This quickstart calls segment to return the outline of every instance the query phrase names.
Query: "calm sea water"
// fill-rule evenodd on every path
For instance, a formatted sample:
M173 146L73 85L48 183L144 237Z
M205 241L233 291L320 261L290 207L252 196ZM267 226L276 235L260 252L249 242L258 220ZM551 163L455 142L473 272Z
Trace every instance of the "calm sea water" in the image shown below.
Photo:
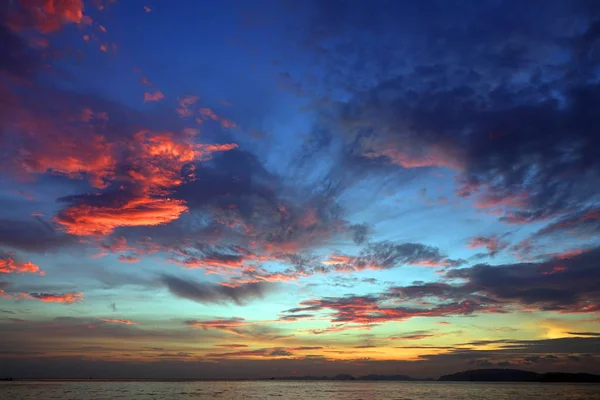
M0 399L22 400L31 399L91 400L104 399L150 399L155 400L178 399L309 399L326 399L355 400L362 399L435 400L439 399L454 400L464 399L501 400L518 400L541 399L547 400L584 399L600 399L600 385L572 384L496 383L400 382L346 382L286 381L186 382L101 382L43 382L29 381L27 382L0 382Z

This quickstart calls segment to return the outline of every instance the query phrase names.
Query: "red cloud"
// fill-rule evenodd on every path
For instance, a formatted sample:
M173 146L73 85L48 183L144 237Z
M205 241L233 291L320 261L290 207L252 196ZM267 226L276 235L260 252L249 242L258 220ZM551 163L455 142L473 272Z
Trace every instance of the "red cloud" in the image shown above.
M295 350L292 348L262 348L264 349L248 350L242 350L233 352L223 353L210 353L206 355L207 357L222 358L228 358L230 357L235 358L258 357L288 357L293 355L290 350ZM321 350L321 347L317 348Z
M574 249L572 250L568 250L563 252L557 253L552 254L553 257L559 259L568 259L582 254L592 249Z
M239 335L241 334L240 328L252 324L243 318L235 317L227 319L205 320L193 320L185 321L186 325L193 327L200 328L207 330L220 330Z
M219 119L212 109L208 108L200 108L199 111L200 115L204 118L202 119L211 119L216 121Z
M483 306L470 300L437 305L427 309L381 306L379 297L359 296L340 298L327 298L319 300L312 300L301 302L298 308L286 311L292 313L329 309L334 311L330 321L362 325L369 325L384 322L405 320L416 317L441 317L451 315L469 315L476 311L483 312L500 312L496 308Z
M520 208L526 205L527 199L527 195L523 193L515 195L495 195L490 193L486 193L478 199L475 203L475 207L480 208L494 208L501 207Z
M137 323L129 320L123 319L112 319L100 318L100 321L107 323L119 324L132 325L137 325Z
M244 344L217 344L219 345L215 345L215 347L230 348L234 349L235 348L247 348L248 346Z
M95 187L101 188L106 186L105 180L112 177L116 163L114 155L114 144L108 142L103 136L96 133L94 125L86 123L92 120L102 123L107 117L105 113L84 109L83 113L79 112L64 119L58 119L53 115L45 115L28 109L26 104L19 104L17 99L8 109L4 110L22 143L22 145L11 161L20 173L32 174L49 172L64 175L73 178L87 177Z
M14 259L12 254L8 253L4 253L0 252L0 273L10 274L11 273L15 273L19 274L26 273L33 273L42 275L46 274L38 266L28 261L26 262L19 262Z
M59 215L55 217L55 221L62 225L67 233L76 235L91 236L101 236L109 234L118 227L127 226L153 226L168 223L178 218L187 208L183 201L179 200L154 198L143 196L130 199L121 204L104 206L87 204L80 204L69 207L61 211Z
M494 253L507 247L508 243L501 241L497 236L493 236L487 237L480 236L476 237L473 237L466 247L473 249L485 247L489 253Z
M159 101L163 99L164 98L164 94L159 90L158 90L153 93L147 92L144 93L144 102Z
M443 167L458 170L463 169L462 165L457 154L446 146L438 145L428 145L426 149L422 149L417 151L405 151L404 148L410 148L415 146L403 146L399 144L395 145L379 145L378 148L363 153L364 157L373 158L386 157L393 164L402 166L404 168Z
M196 103L199 97L191 95L187 95L182 97L179 100L179 106L176 110L181 117L189 117L193 116L194 112L190 107Z
M81 202L68 207L60 212L55 221L62 225L66 232L77 235L106 235L112 232L115 228L123 226L153 226L168 223L178 218L187 208L184 201L164 198L167 189L181 184L180 170L184 165L195 160L208 160L214 152L230 150L238 146L234 144L195 144L190 137L179 139L172 133L155 133L141 130L131 139L128 147L130 151L127 161L131 168L121 174L129 177L135 187L133 193L123 194L122 200L103 203L99 201ZM98 180L106 180L112 176L112 172L104 171L102 176L99 172ZM106 154L107 166L109 161L114 159Z
M140 261L140 258L135 256L127 255L120 255L118 259L119 261L127 263L136 263Z
M225 118L221 118L220 121L222 127L225 128L233 128L237 127L237 124L234 122Z
M413 335L398 336L394 337L390 337L387 339L396 341L397 340L419 340L429 338L435 336L431 334L411 334Z
M29 293L27 297L30 298L37 299L43 302L52 303L60 303L71 304L77 302L83 301L83 293L72 292L70 293L59 294L43 293Z
M9 16L8 26L16 30L30 28L35 29L43 33L47 33L60 30L64 24L73 23L78 23L82 22L84 5L82 0L20 0L18 11Z
M551 270L542 272L543 275L552 275L557 273L560 272L566 271L568 269L564 266L554 266Z

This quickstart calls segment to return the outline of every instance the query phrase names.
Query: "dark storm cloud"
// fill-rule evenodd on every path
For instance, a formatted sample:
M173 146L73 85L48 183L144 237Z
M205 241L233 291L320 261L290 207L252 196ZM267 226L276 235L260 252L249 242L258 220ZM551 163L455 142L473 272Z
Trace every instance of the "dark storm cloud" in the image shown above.
M234 150L217 156L209 163L200 163L195 166L194 173L203 178L188 182L176 188L174 193L176 197L183 199L193 209L203 209L209 206L216 207L224 210L231 209L230 205L234 204L236 208L244 218L250 218L255 209L264 204L273 208L277 207L277 194L275 185L280 185L278 177L268 172L254 154L241 150Z
M0 9L0 47L4 48L0 56L0 71L12 76L19 78L27 78L31 76L40 65L40 61L35 53L23 39L12 32L4 26L2 19L2 13Z
M349 272L358 271L365 269L389 269L398 267L404 265L414 265L428 267L457 267L465 262L462 260L457 260L449 259L446 255L442 254L438 248L418 243L405 243L399 244L388 242L374 242L369 244L356 256L350 256L338 255L332 256L328 263L332 265L336 270Z
M594 236L600 233L600 208L596 207L589 207L565 215L543 228L534 235L534 238L539 238L564 235L587 235Z
M59 231L54 231L52 228L36 219L27 221L19 220L14 220L2 218L0 221L0 244L16 249L21 250L35 252L43 252L57 250L65 246L75 244L75 239L73 236L67 235Z
M330 321L334 323L353 323L357 327L389 321L398 321L418 317L441 317L451 315L470 315L480 313L506 313L513 308L522 308L563 313L592 313L600 311L600 277L597 266L600 249L596 248L567 258L552 258L536 263L528 263L497 265L480 264L467 268L449 270L446 274L446 278L463 280L456 283L420 283L415 285L391 287L385 292L364 296L327 297L300 302L299 306L285 311L290 318L299 313L322 311L330 311ZM412 307L396 307L391 304L400 302L418 303L424 301L432 305L428 308Z
M235 287L224 286L219 284L196 282L189 279L185 279L165 274L160 277L159 281L164 284L173 295L201 303L223 303L232 302L238 305L242 305L252 300L259 298L263 298L268 291L273 288L273 284L263 283L252 283Z
M568 334L576 336L596 336L600 337L600 332L567 332Z
M334 101L322 113L332 132L320 126L313 135L327 140L314 141L328 152L343 148L340 158L346 169L371 170L375 172L417 169L428 167L447 167L459 173L458 196L473 197L478 208L500 210L501 220L513 224L545 220L581 208L598 199L593 183L600 178L600 164L595 150L600 144L595 128L600 121L594 111L600 103L600 88L594 77L600 61L598 26L599 8L589 2L533 2L524 6L517 2L464 2L459 5L436 1L425 1L421 6L383 2L367 3L317 2L312 4L312 18L306 29L308 43L321 55L318 59L331 74L325 79L331 87L346 91L351 99L342 103Z
M550 259L542 262L499 265L493 266L482 264L458 270L448 271L447 278L459 278L467 280L462 289L468 289L475 293L481 293L500 302L515 303L525 306L535 306L542 310L564 312L597 312L600 308L600 275L597 265L600 249L596 248L571 257Z
M298 308L294 308L284 311L293 317L297 313L321 311L327 311L331 313L328 317L332 323L341 325L335 325L322 331L315 331L316 334L352 329L370 329L374 324L392 321L402 321L417 317L442 317L452 315L469 315L479 312L503 312L496 307L470 300L440 303L428 308L393 306L387 302L392 298L388 295L384 293L378 295L362 296L329 297L301 302Z

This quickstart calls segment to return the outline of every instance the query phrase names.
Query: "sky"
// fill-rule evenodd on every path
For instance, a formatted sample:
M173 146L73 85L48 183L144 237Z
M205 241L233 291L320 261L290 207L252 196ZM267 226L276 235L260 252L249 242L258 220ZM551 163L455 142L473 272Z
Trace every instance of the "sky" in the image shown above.
M535 371L600 372L600 2L580 0L478 1L332 0L180 1L154 0L10 0L0 4L0 376L62 378L261 378L274 376L395 374L428 377L478 368L517 368Z

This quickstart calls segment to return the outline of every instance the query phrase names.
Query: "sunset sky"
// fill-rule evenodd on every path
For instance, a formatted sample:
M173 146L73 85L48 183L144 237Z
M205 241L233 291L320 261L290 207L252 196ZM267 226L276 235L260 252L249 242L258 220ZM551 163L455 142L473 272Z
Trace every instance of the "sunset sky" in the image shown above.
M235 378L378 373L433 377L466 369L507 367L539 371L600 372L600 2L581 0L460 0L238 0L13 0L0 3L0 377Z

